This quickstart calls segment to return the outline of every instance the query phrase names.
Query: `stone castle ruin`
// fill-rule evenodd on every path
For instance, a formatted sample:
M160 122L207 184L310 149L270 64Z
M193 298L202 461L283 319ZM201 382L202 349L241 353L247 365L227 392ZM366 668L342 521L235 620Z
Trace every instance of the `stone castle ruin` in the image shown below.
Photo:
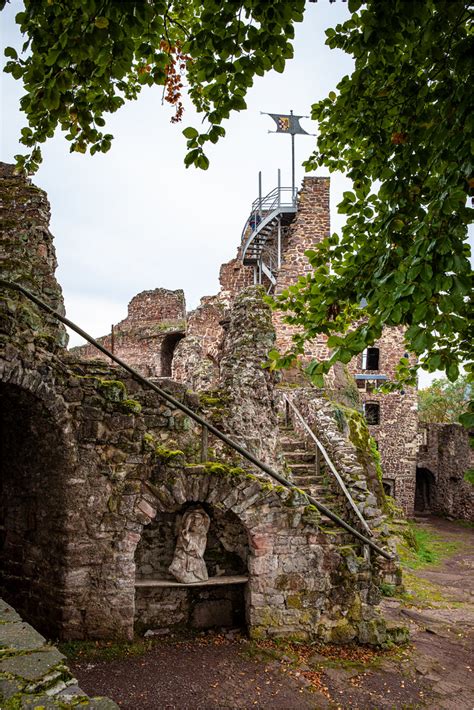
M15 282L62 315L64 311L61 289L54 276L56 264L46 194L13 171L12 166L2 165L0 174L2 222L0 304L0 401L1 431L0 560L3 597L42 632L53 638L76 639L129 638L148 629L244 627L252 637L280 637L382 643L401 632L386 625L376 612L381 580L398 585L400 578L389 535L385 487L409 514L415 503L417 429L415 393L381 395L372 390L380 375L390 377L403 348L403 332L389 331L346 373L340 372L331 384L334 400L302 381L300 372L283 380L260 366L273 346L283 347L291 332L265 304L261 294L270 284L277 291L306 268L302 252L328 232L328 179L306 178L295 213L282 232L280 271L271 279L239 256L221 269L221 292L186 315L183 292L160 289L139 294L131 301L127 317L100 343L162 389L167 399L89 345L67 351L65 329L56 317L4 281ZM195 421L195 412L262 462L263 471ZM351 525L349 531L322 513L305 493ZM290 481L289 488L265 473L265 465ZM353 405L360 401L364 405L367 423Z

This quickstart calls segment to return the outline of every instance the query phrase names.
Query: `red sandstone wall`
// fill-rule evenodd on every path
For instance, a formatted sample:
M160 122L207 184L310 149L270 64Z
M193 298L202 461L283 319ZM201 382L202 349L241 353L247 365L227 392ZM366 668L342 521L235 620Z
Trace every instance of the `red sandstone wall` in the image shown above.
M139 293L129 302L127 317L114 327L114 337L110 334L98 339L101 344L144 375L157 377L170 375L169 350L173 348L175 335L184 334L186 314L184 292L181 290L173 291L162 288ZM99 352L90 344L72 349L78 356L87 359L99 359L108 361L107 357Z
M221 288L227 298L232 299L241 291L254 283L254 272L252 267L245 266L238 257L221 266L219 276Z

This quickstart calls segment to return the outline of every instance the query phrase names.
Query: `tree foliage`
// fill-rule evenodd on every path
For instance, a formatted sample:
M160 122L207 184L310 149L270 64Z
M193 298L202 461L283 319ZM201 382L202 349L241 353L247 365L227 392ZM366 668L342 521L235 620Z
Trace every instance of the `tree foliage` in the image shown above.
M348 0L352 16L347 22L327 31L327 44L354 56L355 69L351 76L344 77L335 91L312 107L312 117L320 124L316 150L306 164L308 170L321 167L344 172L352 182L352 189L345 192L337 209L348 217L340 235L332 235L306 254L314 270L278 298L278 307L287 312L287 320L303 329L295 341L294 353L302 353L305 343L323 332L334 355L326 362L313 362L308 370L318 384L335 360L346 362L380 337L383 326L405 326L408 348L428 371L444 370L451 381L458 379L460 362L472 360L471 292L472 278L466 228L473 218L467 199L474 185L472 155L474 122L471 81L474 52L469 3L463 0L427 0L387 2ZM398 368L399 381L412 383L417 369L404 357ZM279 362L289 362L291 354Z
M473 118L470 79L474 53L469 0L365 0L349 0L350 20L327 31L327 44L354 57L355 69L327 98L313 106L312 115L319 124L318 148L306 163L307 169L322 168L343 172L353 181L338 208L348 219L340 235L332 235L306 254L314 270L276 300L290 322L302 328L292 352L273 362L282 365L304 350L305 342L325 333L333 353L328 361L312 363L308 370L317 384L335 361L346 362L380 337L383 326L405 326L407 347L427 370L444 370L451 381L458 379L460 362L471 360L470 302L472 277L466 238L472 211L465 202L474 185L472 166ZM183 131L189 149L184 163L206 169L209 163L203 148L226 133L221 123L233 112L246 109L245 96L255 77L271 69L283 72L286 59L291 57L294 25L303 19L304 0L129 0L123 3L116 0L25 0L25 8L16 18L26 38L22 53L9 46L5 70L24 83L26 93L20 102L29 124L21 130L21 141L30 152L16 157L20 168L34 173L41 159L41 146L60 126L74 151L107 152L113 137L105 131L106 115L119 109L127 99L136 99L143 86L162 85L165 99L176 107L175 121L182 116L182 93L185 88L206 126L201 132L190 126ZM404 357L398 371L400 382L413 382L416 368Z
M467 382L467 378L464 376L459 378L456 382L450 382L445 378L435 379L429 387L419 390L418 395L418 412L419 420L423 422L451 423L455 423L459 422L459 417L467 412L468 403L470 392L470 386Z
M116 111L128 100L137 98L143 86L164 86L164 99L176 107L175 121L182 116L182 92L185 87L197 111L203 114L205 128L202 132L190 127L183 131L189 148L184 162L206 169L209 164L202 147L209 141L214 143L226 133L221 124L232 112L246 109L245 95L255 76L272 69L283 72L286 58L293 56L291 41L294 35L294 24L303 19L304 0L228 0L222 3L215 0L96 0L24 0L24 10L15 17L26 39L21 52L9 46L5 51L8 60L4 70L23 82L26 92L20 105L28 120L28 125L21 130L21 141L30 151L16 157L18 166L30 173L36 172L41 159L41 146L60 126L71 144L71 151L96 153L109 151L113 136L105 131L106 115ZM6 5L0 0L0 9Z

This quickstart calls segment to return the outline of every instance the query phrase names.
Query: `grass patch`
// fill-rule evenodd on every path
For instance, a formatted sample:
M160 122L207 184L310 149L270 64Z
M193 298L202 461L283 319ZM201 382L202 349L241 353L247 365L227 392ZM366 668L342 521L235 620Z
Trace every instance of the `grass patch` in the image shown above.
M453 608L454 607L461 608L465 603L456 601L446 595L441 587L406 570L403 576L406 591L399 596L406 604L422 608L445 607Z
M439 564L443 559L456 553L464 544L460 541L448 541L439 534L428 527L410 521L407 532L403 536L403 540L399 545L398 550L402 565L405 569L412 570Z
M469 469L469 470L465 472L463 477L465 481L469 483L474 486L474 469Z

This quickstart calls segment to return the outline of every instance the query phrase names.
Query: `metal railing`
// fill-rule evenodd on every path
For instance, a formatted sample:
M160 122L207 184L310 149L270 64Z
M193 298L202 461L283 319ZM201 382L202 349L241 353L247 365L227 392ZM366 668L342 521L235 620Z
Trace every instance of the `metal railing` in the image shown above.
M308 424L301 413L291 400L284 394L284 400L293 410L304 429L316 445L317 451L320 451L323 456L339 486L354 512L368 535L372 536L373 534L352 497L345 484L329 456L323 444L321 443Z
M296 201L293 189L290 187L284 187L278 186L264 197L259 196L252 204L250 214L245 224L241 234L242 254L242 259L253 240L259 233L271 220L275 216L282 212L296 212Z
M393 560L394 556L384 550L354 528L312 496L302 491L296 486L229 437L208 421L202 417L154 383L144 377L97 341L73 322L53 309L53 308L19 284L0 278L0 287L16 291L22 294L40 308L75 332L121 367L139 382L155 392L163 399L174 407L180 410L203 428L203 438L202 457L206 454L208 432L210 432L284 487L299 492L312 505L320 512L386 559Z

